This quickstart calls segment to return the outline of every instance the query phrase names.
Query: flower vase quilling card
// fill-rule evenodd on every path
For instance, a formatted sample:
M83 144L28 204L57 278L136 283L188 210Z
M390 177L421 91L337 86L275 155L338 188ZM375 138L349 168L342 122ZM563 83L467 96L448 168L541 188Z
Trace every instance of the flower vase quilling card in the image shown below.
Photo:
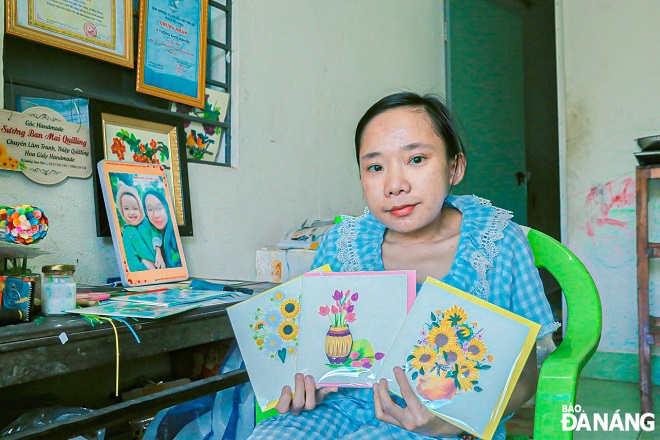
M283 386L288 385L294 388L295 360L297 353L299 330L299 318L301 303L302 275L273 288L263 292L249 299L227 308L228 315L254 391L257 402L263 411L273 408L279 399ZM331 270L329 264L314 270L328 273Z
M318 386L367 387L371 386L396 334L415 298L416 288L416 271L404 271L320 273L307 274L303 275L299 346L299 352L297 360L297 371L314 377Z
M494 433L528 356L534 347L540 325L446 284L429 277L422 287L385 360L378 378L386 378L393 393L401 396L400 389L393 374L393 367L398 366L402 367L416 395L427 408L437 416L479 438L490 439Z

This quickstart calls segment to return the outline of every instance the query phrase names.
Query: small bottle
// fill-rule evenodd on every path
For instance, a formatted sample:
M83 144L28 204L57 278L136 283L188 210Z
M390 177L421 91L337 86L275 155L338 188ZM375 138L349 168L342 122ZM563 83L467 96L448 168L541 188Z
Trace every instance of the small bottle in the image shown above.
M44 276L42 280L41 299L42 314L47 315L64 315L69 310L76 309L76 284L73 277L75 270L75 265L60 264L62 265L49 265L41 267Z

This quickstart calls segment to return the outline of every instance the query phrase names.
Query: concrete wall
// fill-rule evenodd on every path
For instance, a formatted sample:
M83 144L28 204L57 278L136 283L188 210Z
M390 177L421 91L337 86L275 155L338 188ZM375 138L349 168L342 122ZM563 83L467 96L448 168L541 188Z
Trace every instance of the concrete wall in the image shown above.
M660 133L660 83L657 72L660 68L660 47L656 43L660 37L656 21L660 14L660 3L653 0L622 2L614 0L558 1L561 30L565 91L561 99L566 104L562 109L566 118L566 139L567 243L590 270L599 289L603 306L603 332L599 352L637 354L636 268L635 237L635 168L637 164L633 154L638 148L634 139ZM657 196L650 209L651 232L658 241L657 226L660 217L660 204ZM652 312L659 314L657 271L651 284ZM625 365L633 381L637 370L636 359L631 358ZM619 361L612 369L620 369L625 366Z
M384 95L403 89L444 94L443 3L435 0L375 0L322 2L303 0L282 0L274 1L242 0L234 3L233 105L234 127L232 142L238 153L238 168L234 169L195 164L189 166L194 237L182 239L191 276L201 277L255 279L255 252L261 245L276 243L286 231L308 219L332 217L342 213L361 213L363 206L352 142L356 121L370 105ZM77 265L76 277L79 282L98 283L117 274L111 239L96 237L92 179L70 179L53 186L38 185L16 172L0 171L0 204L11 205L28 203L40 206L51 220L49 234L40 247L51 252L49 256L35 258L29 266L36 268L52 263L72 263Z

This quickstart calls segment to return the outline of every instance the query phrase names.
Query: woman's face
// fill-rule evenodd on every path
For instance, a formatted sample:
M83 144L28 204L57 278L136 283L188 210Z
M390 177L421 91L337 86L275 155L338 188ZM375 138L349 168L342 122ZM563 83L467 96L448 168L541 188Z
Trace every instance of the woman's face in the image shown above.
M122 214L127 223L134 225L138 224L142 219L142 214L139 205L140 202L133 196L129 194L124 194L121 198L120 203Z
M432 121L425 110L412 107L400 107L386 111L373 118L366 126L362 136L359 161L361 185L367 205L374 216L389 229L402 233L408 233L420 231L439 219L440 212L453 180L454 185L463 178L463 166L458 166L454 172L454 159L451 163L447 160L445 143L435 131Z
M149 220L152 224L155 227L159 230L163 230L166 226L168 221L168 217L165 206L162 203L157 197L149 193L145 198L145 209Z

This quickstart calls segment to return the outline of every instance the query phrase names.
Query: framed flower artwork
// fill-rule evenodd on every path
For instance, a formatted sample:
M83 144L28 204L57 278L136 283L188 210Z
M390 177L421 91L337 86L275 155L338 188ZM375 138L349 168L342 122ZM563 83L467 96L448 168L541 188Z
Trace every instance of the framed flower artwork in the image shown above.
M226 154L224 150L224 137L226 132L224 127L229 104L230 95L222 91L206 88L205 93L204 108L199 108L175 102L171 102L171 110L180 114L196 118L195 120L184 118L184 127L186 134L186 142L185 147L188 160L203 163L223 161Z
M92 99L89 103L91 138L96 162L105 159L130 163L139 163L158 164L163 167L171 196L177 225L181 236L192 236L193 232L186 158L184 149L180 147L185 143L183 121L175 115L146 110L121 104ZM102 194L98 179L95 177L95 190L97 221L97 236L109 236L108 219L104 212Z

